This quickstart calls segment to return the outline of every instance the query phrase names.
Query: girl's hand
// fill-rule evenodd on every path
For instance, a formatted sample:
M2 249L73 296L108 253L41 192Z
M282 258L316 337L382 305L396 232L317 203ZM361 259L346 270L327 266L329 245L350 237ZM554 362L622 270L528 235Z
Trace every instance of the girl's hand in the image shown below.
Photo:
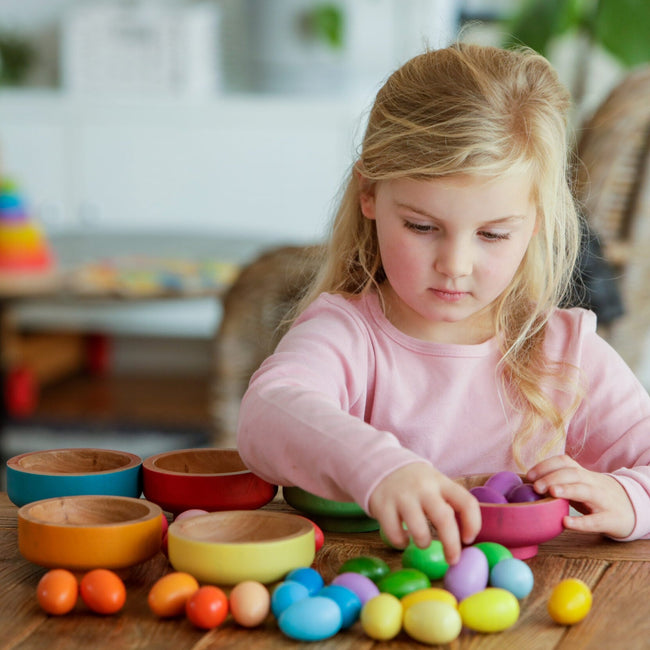
M623 538L631 534L635 524L635 514L631 503L623 487L612 476L587 470L565 454L549 458L532 467L527 474L527 479L534 483L535 490L539 493L549 492L552 496L565 498L585 516L568 516L563 519L565 528L580 531L601 533L612 537Z
M378 520L385 535L397 547L406 547L410 536L418 547L425 548L431 543L432 539L429 523L433 524L443 546L447 562L454 565L460 557L461 543L471 544L480 530L481 518L478 502L467 490L426 463L416 462L396 470L383 479L374 490L369 501L370 514ZM403 522L408 530L403 530Z

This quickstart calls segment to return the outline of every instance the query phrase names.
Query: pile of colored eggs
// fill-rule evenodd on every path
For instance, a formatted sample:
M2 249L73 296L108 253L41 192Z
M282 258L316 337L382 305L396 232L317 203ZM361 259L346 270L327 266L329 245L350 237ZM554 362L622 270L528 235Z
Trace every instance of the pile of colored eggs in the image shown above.
M353 558L342 565L337 576L327 586L319 573L310 567L291 571L271 594L271 609L283 634L300 641L314 641L326 639L349 627L359 620L365 633L374 640L391 640L403 629L411 638L423 643L434 644L449 643L458 637L463 627L478 632L500 632L510 627L519 619L520 609L519 601L531 592L534 582L532 571L526 563L513 557L508 549L498 543L484 542L463 549L459 562L451 567L446 563L441 543L436 539L425 549L419 549L412 542L402 554L402 569L392 571L381 558L366 556ZM585 617L591 605L591 593L585 584L576 580L568 580L557 585L549 602L549 613L558 623L571 624ZM433 580L442 580L445 588L432 586Z
M229 598L220 587L212 585L200 586L194 577L184 572L172 572L159 579L150 590L148 597L149 607L154 614L162 619L185 615L196 627L207 630L215 628L223 623L230 611L235 621L243 627L254 627L265 621L270 609L270 594L264 585L256 581L245 581L238 584L231 590Z
M496 473L489 477L483 485L473 487L469 490L477 499L480 503L515 503L532 502L543 498L543 495L538 494L531 483L524 483L520 476L514 472L506 471L502 471Z

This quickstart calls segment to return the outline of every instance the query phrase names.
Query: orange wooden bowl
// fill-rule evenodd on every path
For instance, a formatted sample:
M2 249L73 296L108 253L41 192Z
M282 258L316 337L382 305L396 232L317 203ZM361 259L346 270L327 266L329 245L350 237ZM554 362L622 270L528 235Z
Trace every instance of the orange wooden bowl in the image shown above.
M119 569L129 567L149 559L160 550L162 534L162 512L159 506L146 500L127 497L92 495L79 495L35 501L18 509L18 548L24 558L43 567L83 571L95 568Z
M482 526L475 542L489 541L496 542L508 548L516 558L527 559L537 554L539 544L549 540L564 532L563 517L569 514L569 504L567 500L548 496L532 502L512 503L480 503ZM478 486L484 485L490 474L462 476L454 480L468 489Z
M277 492L277 486L271 484L256 475L246 467L236 449L197 448L164 452L148 458L143 462L143 491L146 498L161 506L165 510L175 514L190 509L201 509L209 512L227 510L256 509L271 501Z

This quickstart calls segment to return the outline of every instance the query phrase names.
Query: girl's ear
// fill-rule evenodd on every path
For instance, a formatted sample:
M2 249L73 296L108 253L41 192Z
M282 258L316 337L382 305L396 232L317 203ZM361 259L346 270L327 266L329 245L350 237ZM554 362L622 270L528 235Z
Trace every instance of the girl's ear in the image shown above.
M360 209L362 213L366 218L374 220L375 218L375 183L373 183L363 176L359 169L355 165L354 174L359 190L359 199Z

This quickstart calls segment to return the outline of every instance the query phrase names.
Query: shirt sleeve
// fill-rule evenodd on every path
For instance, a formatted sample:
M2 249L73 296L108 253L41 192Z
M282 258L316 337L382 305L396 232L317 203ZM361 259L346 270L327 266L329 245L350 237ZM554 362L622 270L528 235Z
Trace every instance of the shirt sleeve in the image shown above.
M586 391L581 405L570 423L566 451L586 469L611 474L626 491L634 508L636 521L633 531L625 540L650 538L650 396L629 367L612 347L595 333L595 322L580 334L582 338L580 368Z
M415 453L403 447L392 433L378 430L364 421L364 414L372 405L372 393L367 390L374 367L371 340L366 326L355 310L340 297L321 297L301 316L281 341L276 350L253 376L241 405L238 429L238 449L247 466L264 479L279 485L296 485L321 497L342 501L355 501L368 513L368 501L375 486L392 471L413 462L427 462Z

